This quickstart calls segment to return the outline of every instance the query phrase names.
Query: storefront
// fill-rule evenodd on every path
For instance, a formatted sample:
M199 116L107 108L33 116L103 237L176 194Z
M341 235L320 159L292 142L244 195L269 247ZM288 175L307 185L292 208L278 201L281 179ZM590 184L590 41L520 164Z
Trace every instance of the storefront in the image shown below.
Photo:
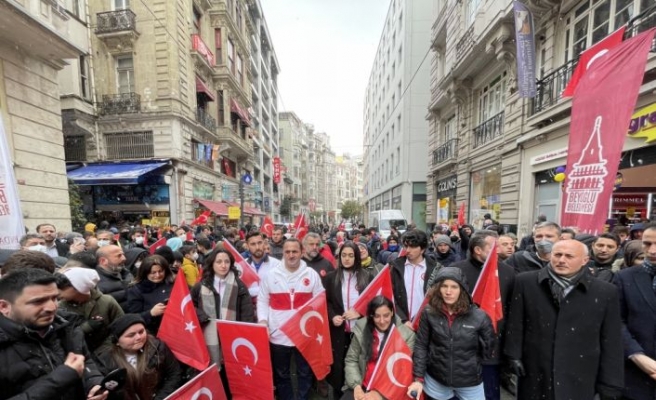
M469 220L475 228L480 229L483 225L485 215L490 214L493 220L499 220L500 214L501 172L501 164L495 164L495 165L479 170L472 172L471 177L470 202L469 209L471 212L469 216Z
M436 182L436 222L439 224L450 224L451 219L455 218L457 213L456 208L456 199L457 179L457 175L452 175Z
M89 220L106 220L112 222L140 223L145 220L160 226L170 225L170 176L167 175L170 163L167 159L158 161L136 162L99 163L84 165L69 165L68 178L79 187L83 202L84 211Z

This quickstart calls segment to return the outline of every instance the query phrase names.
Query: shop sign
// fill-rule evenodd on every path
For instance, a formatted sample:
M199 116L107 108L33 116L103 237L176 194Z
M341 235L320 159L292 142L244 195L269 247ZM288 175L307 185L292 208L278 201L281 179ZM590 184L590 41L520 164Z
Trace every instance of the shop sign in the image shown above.
M170 213L167 211L151 211L150 225L160 227L170 226Z
M273 160L273 181L275 184L279 184L281 180L281 161L280 157L274 157Z
M241 216L241 209L238 207L228 207L228 219L235 220L235 219L239 219Z
M438 193L442 193L448 191L456 190L457 186L457 175L456 177L455 175L448 178L438 181L437 186L437 191Z
M264 211L266 212L270 212L271 210L271 201L270 197L265 197L263 201L264 207Z
M567 157L567 147L541 154L537 156L531 158L530 161L531 165L535 165L547 162L558 159Z
M169 185L125 185L121 186L109 185L99 185L94 187L94 199L95 205L132 205L136 204L153 205L169 204Z
M635 112L632 116L628 131L628 136L634 138L645 138L647 143L656 140L656 103L653 103Z
M437 223L444 224L448 224L449 219L450 203L450 198L447 197L439 199L438 203L437 216Z
M646 207L647 199L647 195L635 194L628 194L624 195L615 195L613 198L613 207L637 207L642 208Z
M194 180L192 185L192 189L193 197L197 199L213 200L214 194L214 185L205 182Z

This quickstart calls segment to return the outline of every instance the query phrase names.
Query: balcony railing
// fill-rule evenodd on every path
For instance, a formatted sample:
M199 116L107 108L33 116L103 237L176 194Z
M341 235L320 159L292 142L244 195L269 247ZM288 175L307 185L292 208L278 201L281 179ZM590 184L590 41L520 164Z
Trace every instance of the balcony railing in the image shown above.
M473 148L476 149L502 136L504 128L504 113L502 111L473 129Z
M624 39L626 39L637 35L651 28L656 26L656 5L653 5L631 19L627 24L627 28L625 32ZM656 37L652 44L651 52L656 52Z
M561 94L567 85L578 62L578 58L566 63L537 82L536 96L532 99L531 115L542 111L554 105L562 98Z
M124 31L136 31L136 15L131 9L123 9L114 11L99 13L97 15L97 26L95 30L96 34L114 33Z
M70 136L64 136L65 161L69 162L74 161L87 161L86 148L86 137L83 135L72 135Z
M216 119L210 116L205 110L201 108L197 108L196 113L196 120L204 127L211 132L216 133L216 129L217 127L216 123Z
M215 59L214 55L210 50L208 46L206 45L198 34L192 34L192 49L200 55L207 61L210 66L215 67Z
M458 143L458 139L454 138L449 140L443 144L433 151L433 167L445 161L450 159L454 159L457 157Z
M472 48L474 44L474 29L473 24L463 35L456 44L456 55L455 64L457 65L462 59Z
M114 95L102 95L102 100L99 106L99 113L102 115L112 115L134 113L140 112L140 94L132 92Z
M154 157L154 140L152 131L135 131L133 132L127 132L107 133L104 135L107 155L105 156L109 160L132 159L137 159L150 158Z

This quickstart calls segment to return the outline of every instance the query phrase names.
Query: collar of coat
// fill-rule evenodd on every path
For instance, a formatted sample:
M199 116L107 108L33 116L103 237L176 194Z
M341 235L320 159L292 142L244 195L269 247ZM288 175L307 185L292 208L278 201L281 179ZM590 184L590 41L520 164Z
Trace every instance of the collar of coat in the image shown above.
M593 279L598 279L591 275L589 271L584 273L580 280L578 285L575 288L581 287L587 291L592 282ZM546 267L539 270L537 276L538 274L538 283L541 284L545 281L549 281L549 276ZM584 265L583 268L587 268Z

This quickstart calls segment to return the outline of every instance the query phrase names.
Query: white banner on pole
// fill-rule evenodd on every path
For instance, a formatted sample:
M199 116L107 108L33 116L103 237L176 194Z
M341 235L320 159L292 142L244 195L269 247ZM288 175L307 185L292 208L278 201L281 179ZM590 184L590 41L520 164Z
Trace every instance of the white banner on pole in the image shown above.
M0 114L0 249L20 249L19 240L25 233L22 215L16 182L12 165L6 131L5 130L2 117Z

